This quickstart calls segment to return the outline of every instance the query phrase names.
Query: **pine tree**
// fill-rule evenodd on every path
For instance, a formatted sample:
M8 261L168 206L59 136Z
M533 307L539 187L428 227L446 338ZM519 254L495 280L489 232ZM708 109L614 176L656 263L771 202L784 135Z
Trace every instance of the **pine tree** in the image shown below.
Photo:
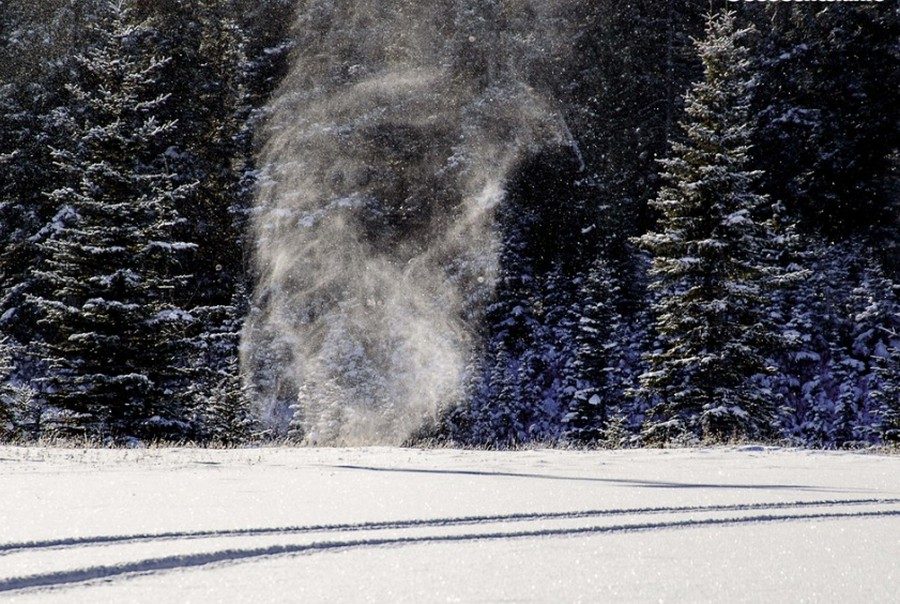
M177 202L176 208L184 219L178 230L179 237L198 246L191 259L194 273L189 294L193 305L227 306L246 278L245 245L247 214L253 191L250 175L251 147L248 125L251 116L248 87L250 64L245 52L247 39L234 20L230 3L213 0L193 0L172 5L153 5L146 10L158 20L156 42L171 59L161 66L159 78L163 85L159 89L170 95L169 102L160 107L159 119L175 122L170 134L166 160L177 184L194 185L188 195Z
M307 374L298 388L298 394L295 403L290 407L292 414L287 433L288 441L297 444L306 443L316 445L340 442L343 436L341 432L350 413L350 408L358 402L341 387L336 377L325 377L317 370L314 374Z
M61 224L54 234L40 245L44 259L36 272L40 285L32 300L41 313L41 322L52 336L44 351L52 358L51 373L44 379L50 403L69 415L69 429L93 435L132 436L157 436L181 430L181 410L173 409L167 387L175 354L169 339L181 326L184 313L170 303L174 292L185 281L180 264L193 246L174 240L173 233L180 221L173 204L191 188L175 185L164 161L165 138L174 124L159 121L155 115L168 96L156 93L159 73L166 60L151 56L145 46L151 30L147 23L134 23L126 2L110 2L96 29L97 42L75 59L79 70L69 88L73 103L59 115L71 138L71 143L54 151L56 161L72 184L51 192L50 198L60 209Z
M485 348L486 361L483 366L487 374L478 380L486 386L480 394L473 392L471 403L472 438L476 443L508 446L528 441L536 404L532 384L528 383L529 368L527 362L540 327L534 312L534 275L524 255L525 245L521 236L521 222L528 222L532 216L525 214L513 216L515 209L509 205L504 207L502 220L509 220L500 260L501 265L495 298L486 311L485 321L487 342Z
M610 353L615 345L611 340L617 326L618 318L615 306L618 289L608 264L601 260L595 260L579 288L573 310L575 353L569 368L568 411L563 420L566 440L586 444L598 441L602 436L608 416L608 407L613 403L616 396L609 378L613 368L609 363L614 360Z
M250 64L246 55L247 35L237 26L235 5L214 0L196 0L169 5L148 5L144 10L158 22L157 43L172 59L162 66L159 77L170 100L160 108L162 119L174 122L165 159L177 185L191 185L189 193L176 201L176 208L183 219L176 229L175 236L196 246L191 258L192 279L174 302L191 310L183 337L178 340L182 361L171 378L172 390L180 395L183 408L192 410L191 438L224 440L223 416L246 417L253 415L238 369L240 333L247 310L247 265L245 257L248 214L253 192L249 123L251 116L248 87ZM247 434L234 434L234 439L243 440Z
M47 64L45 71L27 83L12 81L6 84L0 78L0 332L16 342L15 361L20 376L30 378L36 372L39 359L29 358L30 343L40 339L42 330L36 323L35 314L27 301L27 293L33 289L35 281L32 271L40 256L37 243L49 236L57 225L55 208L42 193L59 181L49 149L56 131L51 107L59 103L61 94L54 80L63 68ZM37 56L46 48L36 44L27 48Z
M617 412L610 417L604 426L599 438L599 442L603 447L611 449L619 449L628 447L632 441L632 434L629 424L629 418L623 413Z
M807 273L809 277L772 292L772 322L781 330L784 346L777 356L777 372L770 378L774 399L779 407L777 424L782 437L795 444L825 446L833 442L833 365L843 357L836 343L842 339L838 308L847 301L848 292L842 275L847 267L842 262L844 255L850 253L846 248L831 248L818 237L810 236L801 244L797 242L782 249L783 263Z
M877 411L876 433L882 443L900 447L900 334L896 330L892 335L889 346L877 352L873 364L874 383L870 387L868 395L872 405Z
M555 442L562 436L563 421L569 400L567 392L573 383L574 372L573 361L578 355L576 317L573 307L580 307L578 303L573 301L573 279L564 265L559 262L553 264L549 272L536 279L537 288L533 304L535 322L530 344L521 357L520 381L523 386L521 398L530 408L528 432L528 441Z
M858 389L865 392L858 404L858 409L852 420L852 440L870 443L900 443L900 295L900 290L876 261L870 260L863 269L861 281L853 292L853 302L857 310L852 316L855 327L852 347L859 360L859 367L864 374Z
M202 214L191 220L191 224L204 226L192 230L188 237L198 245L198 257L206 268L196 283L212 297L213 292L232 296L221 321L205 321L205 329L211 338L220 333L217 358L210 358L208 367L217 367L227 387L215 386L216 411L206 417L214 424L204 428L219 440L230 438L236 441L246 440L255 428L255 419L248 391L243 382L239 361L239 348L244 319L248 313L249 299L244 252L246 248L247 221L253 190L250 162L251 154L248 125L251 116L247 86L249 63L245 52L246 36L218 3L200 1L200 25L203 33L199 51L201 57L199 105L204 108L197 121L201 139L194 153L199 169L197 175L201 183L196 192ZM236 431L230 437L225 434L230 429Z
M219 381L206 388L201 398L203 432L207 439L217 443L229 445L241 444L249 441L256 429L256 421L251 409L249 396L246 387L243 383L237 358L235 357L220 375Z
M29 155L35 138L34 127L35 118L19 99L20 92L15 86L0 81L0 316L0 330L18 314L18 291L25 280L26 268L28 264L25 250L27 238L34 233L36 220L31 196L27 196L22 187L35 184L28 167L37 164Z
M240 338L247 306L245 289L240 288L231 304L217 307L205 306L192 309L190 315L192 320L187 333L180 341L181 358L188 361L179 367L178 380L184 384L181 390L183 401L182 408L193 410L194 420L193 432L202 440L210 440L224 444L237 444L247 441L256 429L256 419L249 390L244 383L240 365Z
M661 294L655 309L659 345L649 356L650 369L640 377L644 395L659 401L645 424L645 438L651 443L689 437L719 441L737 437L762 438L769 434L774 412L766 391L754 384L752 377L767 370L765 352L775 339L767 323L765 293L774 282L767 258L775 238L768 224L759 220L767 199L753 192L753 181L759 174L747 169L751 128L749 104L753 81L745 41L753 30L737 28L735 12L726 11L709 17L705 38L695 43L704 68L704 78L685 96L685 119L682 125L687 141L672 143L672 156L662 162L667 184L651 204L660 214L659 230L640 237L641 244L654 255L651 271L652 287Z
M23 438L37 439L40 435L44 412L44 408L36 396L29 383L21 383L16 361L23 358L21 347L8 337L0 337L0 439Z
M14 425L13 398L14 391L10 383L10 379L14 368L12 364L13 359L12 348L7 339L6 337L0 338L0 438L4 437L11 433Z
M311 395L311 389L309 381L305 381L299 385L298 390L297 400L290 408L292 415L290 419L286 436L289 442L296 444L300 444L306 439L307 433L307 421L305 416L306 410L310 408L312 403L310 399Z
M892 293L893 284L870 250L858 242L830 244L815 236L808 236L802 244L795 240L787 244L788 253L808 276L778 291L774 298L773 323L781 327L786 344L777 356L777 371L770 383L780 407L777 425L783 437L796 445L832 448L881 442L881 421L887 401L881 393L891 391L891 351L896 330L896 294Z

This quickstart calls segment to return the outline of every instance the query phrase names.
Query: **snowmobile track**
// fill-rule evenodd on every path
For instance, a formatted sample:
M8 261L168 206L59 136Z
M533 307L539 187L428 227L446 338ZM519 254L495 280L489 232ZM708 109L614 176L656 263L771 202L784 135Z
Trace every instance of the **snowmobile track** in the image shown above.
M688 519L651 523L641 523L503 532L471 533L409 537L392 537L279 545L258 548L230 549L201 553L150 558L117 564L92 566L69 570L16 577L0 580L0 593L63 588L76 585L221 564L247 562L269 557L311 554L319 552L363 548L397 547L409 545L575 536L593 534L606 534L753 524L799 521L822 521L900 516L900 510L877 510L857 512L827 512L803 514L779 514L722 518ZM604 510L599 513L607 515L650 513L774 509L792 506L796 509L815 505L820 506L878 504L896 504L898 499L880 499L819 502L795 502L791 504L758 504L672 508L648 508L641 510ZM547 515L514 515L516 519L530 519L534 517L575 518L584 517L583 513ZM436 521L443 524L425 524L429 521L413 521L402 526L449 526L448 521ZM361 530L359 525L330 525L331 530ZM395 528L397 523L373 523L365 528ZM500 521L511 521L509 516L500 516ZM474 519L449 519L471 523ZM480 522L489 517L477 517ZM88 541L79 544L89 545L93 543ZM213 531L213 536L221 536ZM166 538L176 538L169 534Z
M876 499L815 500L744 504L609 509L543 513L523 513L500 515L466 516L453 518L419 519L373 522L218 530L192 531L179 531L143 534L98 536L0 544L0 557L23 550L56 549L151 541L280 535L327 532L352 532L376 530L441 527L547 520L575 519L613 516L742 511L797 509L813 507L857 506L868 505L890 505L900 503L900 498Z

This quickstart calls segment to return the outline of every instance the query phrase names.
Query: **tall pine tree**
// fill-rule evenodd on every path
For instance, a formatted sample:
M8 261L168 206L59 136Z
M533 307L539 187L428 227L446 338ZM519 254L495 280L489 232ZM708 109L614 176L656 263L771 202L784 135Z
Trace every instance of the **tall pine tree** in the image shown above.
M752 379L766 369L766 349L776 339L768 323L765 294L775 276L767 265L774 240L770 225L759 218L766 213L766 199L752 191L757 173L747 168L752 130L749 108L753 80L745 41L753 30L737 28L735 12L726 11L709 17L704 38L695 42L705 75L685 96L684 142L673 142L671 157L662 161L666 185L651 204L660 214L658 230L641 236L640 243L654 255L651 271L652 286L661 295L655 307L658 343L649 356L650 368L640 377L644 394L657 402L645 424L645 437L650 443L696 438L713 441L768 436L774 415L768 393Z
M168 96L156 93L158 75L166 60L152 56L147 47L150 26L133 21L126 1L111 2L96 27L97 42L76 58L78 73L69 87L72 102L60 116L70 136L70 143L54 151L55 159L71 184L49 194L58 207L59 224L54 234L40 245L44 259L36 272L40 284L33 299L49 335L44 352L52 361L46 381L49 402L69 418L61 428L92 436L169 436L182 430L182 410L172 408L174 352L169 340L183 322L184 313L170 303L183 280L180 263L193 247L172 238L179 221L174 204L191 186L174 184L163 154L172 125L155 118Z

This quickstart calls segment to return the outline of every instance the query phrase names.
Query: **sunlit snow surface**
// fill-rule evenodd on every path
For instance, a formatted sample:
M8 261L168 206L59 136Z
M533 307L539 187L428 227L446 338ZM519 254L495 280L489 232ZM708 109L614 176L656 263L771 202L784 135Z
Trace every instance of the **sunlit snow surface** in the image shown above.
M82 602L294 601L298 602L641 601L896 601L900 572L900 457L752 449L597 452L530 451L509 453L405 450L391 448L217 451L175 450L92 451L0 448L0 600Z

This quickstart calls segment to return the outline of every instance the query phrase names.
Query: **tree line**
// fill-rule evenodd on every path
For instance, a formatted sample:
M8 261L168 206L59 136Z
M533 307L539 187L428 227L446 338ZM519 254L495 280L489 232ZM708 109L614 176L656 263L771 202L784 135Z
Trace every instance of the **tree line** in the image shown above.
M819 448L897 443L899 406L897 262L897 113L880 82L897 77L896 8L779 6L731 13L699 3L630 3L622 10L611 9L614 25L599 23L593 40L621 34L631 38L587 54L596 64L582 72L585 97L572 100L569 118L589 171L586 177L568 149L547 149L523 161L497 217L502 236L499 285L481 324L481 348L469 369L468 399L422 437L492 446L542 441L618 447L677 443L767 441Z
M897 9L881 5L750 5L735 13L700 2L600 0L587 11L574 62L560 71L559 94L582 156L576 162L569 149L545 149L522 161L495 216L501 243L498 285L482 316L461 404L455 404L416 438L486 446L512 446L532 441L611 446L762 440L828 448L900 441L900 318L897 297L897 115L889 84L898 77ZM47 436L240 443L265 434L253 409L254 383L241 377L239 342L244 318L252 311L252 267L245 244L259 169L254 152L267 101L285 71L291 50L293 2L229 0L12 1L0 3L0 419L3 436L22 440ZM302 417L290 429L302 435Z
M0 84L0 247L0 327L5 370L0 422L9 437L25 439L50 435L97 439L244 440L255 430L252 407L238 370L238 343L250 287L244 241L254 182L253 135L265 99L279 79L288 50L286 32L292 7L283 2L262 3L171 0L163 2L5 2L0 5L0 27L4 58Z

